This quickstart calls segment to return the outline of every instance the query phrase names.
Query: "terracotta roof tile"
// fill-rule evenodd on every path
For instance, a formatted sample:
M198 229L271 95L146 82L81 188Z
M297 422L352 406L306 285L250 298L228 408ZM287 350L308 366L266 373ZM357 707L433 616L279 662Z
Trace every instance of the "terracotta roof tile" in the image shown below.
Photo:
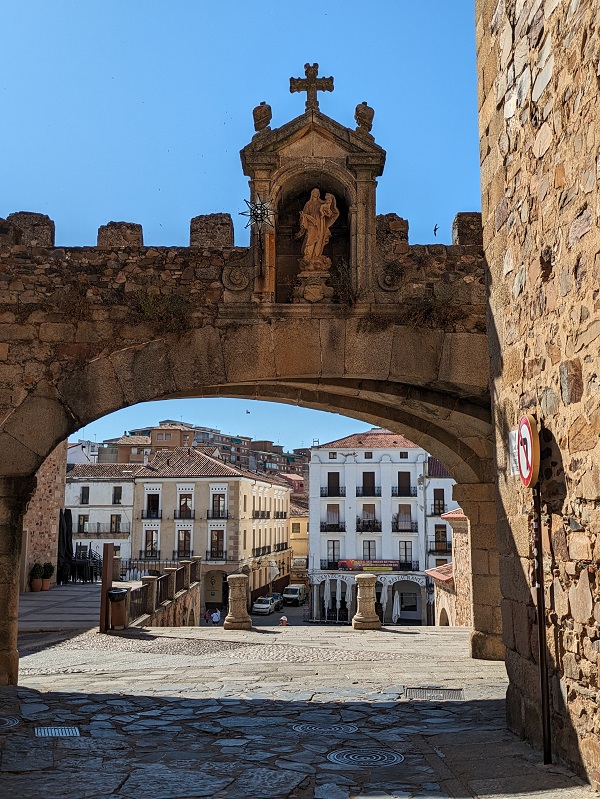
M442 514L441 518L448 519L463 520L467 520L467 517L464 513L461 508L457 508L453 510Z
M290 502L289 511L289 517L308 517L309 513L308 507L303 505L296 502Z
M426 570L424 573L436 581L447 583L453 581L453 563L451 562L441 566Z
M131 436L123 436L117 440L117 443L121 445L130 445L134 446L139 445L151 445L151 440L150 436L145 436L141 435L139 436L133 435Z
M349 436L320 445L317 449L330 448L328 449L350 448L373 449L382 449L399 448L404 449L415 448L419 448L417 445L399 434L391 432L382 428L374 428L363 433L353 434Z
M448 472L446 468L440 461L435 458L430 456L428 460L428 476L434 478L452 478L452 475Z
M157 452L152 460L145 466L141 466L136 474L137 478L160 477L244 477L254 480L258 480L288 488L289 486L276 478L233 466L206 453L203 449L187 447L180 447L169 450L164 450Z

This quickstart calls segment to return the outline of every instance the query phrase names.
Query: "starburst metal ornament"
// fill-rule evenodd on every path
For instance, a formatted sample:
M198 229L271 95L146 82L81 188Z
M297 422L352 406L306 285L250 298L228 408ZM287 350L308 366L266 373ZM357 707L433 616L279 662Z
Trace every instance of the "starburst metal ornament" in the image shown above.
M274 228L273 219L275 213L272 208L270 200L262 201L258 194L256 201L252 201L244 200L247 206L247 210L239 214L248 217L248 221L245 227L250 227L257 232L259 255L260 274L262 277L262 271L263 261L262 230L267 225Z

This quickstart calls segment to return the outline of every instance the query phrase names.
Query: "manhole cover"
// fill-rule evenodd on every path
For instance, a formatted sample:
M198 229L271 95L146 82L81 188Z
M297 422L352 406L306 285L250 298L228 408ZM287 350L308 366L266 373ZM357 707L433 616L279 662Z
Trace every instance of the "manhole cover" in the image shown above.
M0 731L6 729L16 726L20 723L20 719L16 717L8 716L0 716Z
M464 693L462 689L438 688L434 687L416 687L412 688L406 688L405 695L405 699L415 699L433 701L458 700L464 700Z
M35 737L80 737L80 733L78 727L60 726L48 726L44 727L35 727Z
M353 733L357 731L358 727L352 724L336 724L320 723L299 723L293 725L293 729L298 732L315 733Z
M404 756L388 750L378 749L343 749L332 752L327 755L327 759L331 762L342 765L347 765L361 767L368 767L375 766L382 767L395 765L404 761Z

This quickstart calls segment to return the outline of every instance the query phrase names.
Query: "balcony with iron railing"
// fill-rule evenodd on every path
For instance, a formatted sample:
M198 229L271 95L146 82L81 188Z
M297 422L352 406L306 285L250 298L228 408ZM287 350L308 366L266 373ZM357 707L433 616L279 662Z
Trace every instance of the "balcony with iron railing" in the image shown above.
M338 522L336 523L320 522L320 532L324 533L333 532L346 532L346 527L345 523Z
M252 549L252 557L259 557L271 554L272 549L271 546L263 546L261 547L257 547Z
M139 551L139 559L149 559L156 560L160 559L160 550L148 547L145 549Z
M321 559L320 564L320 568L323 570L338 570L338 560L330 561L325 559Z
M162 519L162 509L145 509L141 511L141 519Z
M433 502L429 507L427 515L433 517L440 516L447 512L447 505L442 502Z
M206 561L225 561L227 558L227 554L226 550L218 550L214 549L206 552Z
M346 497L346 487L335 487L322 486L320 489L320 497Z
M283 519L287 518L287 512L285 511L275 511L274 514L274 518L277 519Z
M191 520L195 519L195 510L187 508L180 508L174 510L173 514L173 518L181 520L189 519Z
M417 497L417 486L407 486L403 487L397 486L391 486L391 497Z
M357 518L356 523L356 532L361 533L382 532L382 524L380 520L374 519L363 519Z
M77 527L77 535L85 535L100 534L113 533L130 534L130 523L126 522L116 523L117 522L103 523L88 522Z
M420 571L420 566L419 561L399 561L398 566L398 571L406 572L413 571Z
M222 509L212 508L207 510L206 518L210 520L213 519L229 519L229 514L228 510Z
M356 497L381 497L381 486L366 486L356 486Z
M271 512L266 510L253 510L252 514L252 518L255 519L270 519L271 517Z
M280 542L274 546L274 551L277 552L281 552L286 550L290 547L289 546L288 542Z
M429 540L428 545L428 553L434 554L438 554L443 555L452 553L452 542L447 540Z
M410 519L406 520L400 520L392 521L392 532L409 532L414 533L418 532L418 522Z
M173 560L186 559L193 557L194 553L193 550L178 549L178 550L173 551Z

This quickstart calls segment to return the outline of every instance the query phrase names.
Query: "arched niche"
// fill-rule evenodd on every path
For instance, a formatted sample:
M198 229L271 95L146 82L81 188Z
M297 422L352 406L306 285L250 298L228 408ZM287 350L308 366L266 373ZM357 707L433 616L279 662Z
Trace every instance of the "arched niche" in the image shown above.
M317 187L323 200L327 192L335 196L339 216L330 229L331 238L322 253L332 261L330 284L335 287L340 286L342 273L347 276L351 274L352 252L351 242L352 234L352 191L331 173L322 171L310 170L293 174L277 188L276 203L275 248L275 301L279 303L291 302L293 289L300 269L300 261L302 257L302 237L298 235L300 231L300 213L309 199L311 191ZM341 300L337 290L333 301Z

